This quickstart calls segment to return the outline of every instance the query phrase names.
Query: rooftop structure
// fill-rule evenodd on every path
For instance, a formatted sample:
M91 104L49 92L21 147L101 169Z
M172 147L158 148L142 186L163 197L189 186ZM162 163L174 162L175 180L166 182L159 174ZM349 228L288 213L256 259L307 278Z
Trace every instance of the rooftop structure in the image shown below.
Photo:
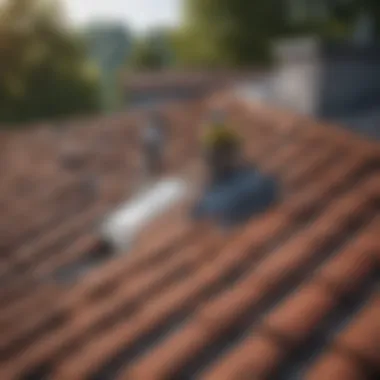
M69 380L96 379L169 380L318 379L374 380L380 377L380 299L379 295L380 223L380 146L332 125L320 125L310 119L259 105L252 105L226 95L228 117L245 137L245 153L261 170L277 178L284 188L281 201L264 214L253 218L246 225L222 233L210 222L195 223L186 217L187 203L183 200L150 224L126 255L104 255L104 248L95 228L107 213L134 191L135 135L139 114L96 122L87 128L72 128L65 138L73 138L94 158L79 171L65 171L57 162L57 146L53 136L43 130L4 136L5 149L1 150L4 180L1 190L0 325L2 329L0 379L46 379ZM201 177L196 161L196 126L206 113L207 103L189 102L164 109L170 120L172 135L168 154L169 172L194 171L194 183ZM103 181L99 196L91 200L78 189L82 176L90 168ZM82 266L88 269L79 272L71 282L58 282L59 272Z

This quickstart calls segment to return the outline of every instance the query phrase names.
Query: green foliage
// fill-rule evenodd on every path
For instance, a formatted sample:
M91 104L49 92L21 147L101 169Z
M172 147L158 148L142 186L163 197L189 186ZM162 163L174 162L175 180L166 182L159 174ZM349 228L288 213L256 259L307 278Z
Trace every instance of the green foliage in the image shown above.
M61 17L62 11L54 1L32 0L9 0L1 5L0 44L2 55L0 63L0 96L2 100L0 104L0 122L25 122L66 116L70 115L96 112L99 108L98 72L86 58L85 46L79 38L66 30L64 21Z
M134 69L159 69L163 67L164 63L163 57L159 50L152 44L148 41L138 41L135 45L130 58L128 62L130 67Z
M149 34L143 37L135 39L131 55L128 60L128 66L133 69L146 69L150 70L166 68L172 65L174 61L173 52L173 42L174 44L173 35L174 31L166 29L157 29L155 30L151 30Z
M293 24L291 29L293 33L312 33L328 40L346 40L352 37L358 17L364 11L368 11L370 15L374 18L377 35L379 35L380 17L380 2L377 0L319 0L319 5L323 5L327 11L326 18L315 19L312 12L307 13L306 18L299 23ZM306 0L298 0L298 6L308 9L307 7Z
M178 34L176 48L178 54L182 62L188 62L192 65L212 66L242 66L268 62L270 57L269 46L270 40L284 31L284 14L281 10L281 2L274 0L249 1L245 0L187 0L185 11L185 25Z
M378 35L380 31L380 0L321 0L312 4L306 0L293 0L292 2L283 0L185 0L184 25L174 34L174 46L179 65L209 67L223 66L240 67L246 65L265 64L270 61L270 50L271 42L278 37L306 35L314 35L329 39L346 39L352 35L357 18L362 10L369 10L370 14L374 16ZM294 19L293 14L299 15Z
M368 11L370 15L374 18L375 24L375 31L378 37L380 34L380 2L377 0L352 0L350 1L342 2L338 2L333 9L333 20L338 23L343 27L345 27L348 31L352 31L354 23L356 22L358 17L362 11Z

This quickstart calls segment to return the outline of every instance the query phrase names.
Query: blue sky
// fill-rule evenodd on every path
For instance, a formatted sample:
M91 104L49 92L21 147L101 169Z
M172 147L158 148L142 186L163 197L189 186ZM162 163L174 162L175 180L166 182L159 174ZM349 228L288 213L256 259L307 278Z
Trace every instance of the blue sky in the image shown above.
M67 11L71 21L76 25L80 25L94 19L106 19L121 20L135 29L143 31L152 26L165 25L175 25L179 22L181 9L182 0L63 0L66 6Z

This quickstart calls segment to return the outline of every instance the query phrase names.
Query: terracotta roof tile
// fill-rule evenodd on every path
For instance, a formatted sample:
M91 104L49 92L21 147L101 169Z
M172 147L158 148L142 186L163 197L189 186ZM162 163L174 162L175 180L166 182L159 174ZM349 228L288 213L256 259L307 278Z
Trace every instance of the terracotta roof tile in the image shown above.
M368 365L380 369L380 292L373 297L359 314L336 339L336 345L344 351L348 351L354 354Z
M345 356L335 352L329 352L324 355L309 371L309 372L305 378L307 380L318 380L322 379L327 380L341 379L352 380L369 380L370 378L362 368L357 364L349 356Z
M285 351L273 340L265 336L258 334L254 334L245 340L229 354L224 357L205 373L198 378L208 380L221 379L219 380L236 379L257 379L267 377L285 355Z
M322 152L318 151L313 153L309 153L307 157L301 161L298 165L295 165L285 174L284 181L292 186L294 186L301 182L305 183L306 182L317 174L318 170L326 170L331 164L335 160L339 158L339 150L338 153L336 147L327 148Z
M64 250L63 250L61 255L48 257L43 261L41 263L34 266L34 271L37 275L43 277L41 278L47 277L51 274L62 268L76 262L89 255L98 248L101 243L102 243L98 236L97 237L93 232L85 234L75 241Z
M379 213L380 181L380 151L378 146L332 126L324 126L306 118L261 106L250 107L238 100L225 97L223 101L232 120L243 135L247 155L265 172L276 175L282 186L282 200L263 215L255 217L244 226L223 233L208 222L195 224L185 216L190 204L187 200L151 224L134 247L124 254L95 258L103 243L95 228L102 217L133 191L135 184L131 179L137 168L137 127L142 114L138 112L108 120L73 122L72 127L58 139L44 129L11 136L12 144L0 154L10 160L5 185L0 191L0 207L12 206L0 219L0 236L2 252L0 256L0 326L3 332L0 347L0 379L131 379L135 380L236 379L373 379L380 374L378 338L378 283L380 276ZM169 174L191 163L186 172L196 184L203 178L197 160L197 127L208 105L200 102L165 107L173 136L168 153ZM58 142L76 141L92 158L82 170L71 174L64 172L58 163ZM83 175L97 173L101 186L99 193L92 201L82 193ZM73 275L75 282L59 281ZM90 266L91 270L81 272L81 266Z
M372 248L367 246L366 236L364 234L363 239L359 236L355 242L350 244L348 247L337 254L324 265L317 274L318 279L327 284L335 294L345 294L355 289L355 285L362 279L366 278L371 272L374 265L374 261L370 249Z
M269 315L264 318L263 323L263 328L277 335L287 343L292 345L300 343L310 335L318 325L337 304L333 296L325 289L318 284L310 283L301 288L296 290L295 293L290 295L279 307L274 309Z
M120 375L120 378L162 379L167 379L176 376L176 372L184 365L188 362L200 351L209 344L210 340L214 339L215 334L213 329L205 329L205 326L200 323L193 322L174 333L158 347L150 352L143 358L138 361L130 368Z
M27 317L29 318L32 313L37 309L37 310L42 307L47 303L51 303L55 299L63 294L56 287L50 286L52 287L44 287L39 289L35 291L33 297L27 299L23 299L4 310L1 315L0 321L0 325L3 331L10 329L14 326L20 324L21 321Z

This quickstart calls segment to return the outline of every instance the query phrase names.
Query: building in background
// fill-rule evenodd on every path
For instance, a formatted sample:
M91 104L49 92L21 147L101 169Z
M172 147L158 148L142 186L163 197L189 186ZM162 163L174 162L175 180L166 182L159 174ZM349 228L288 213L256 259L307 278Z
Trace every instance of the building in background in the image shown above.
M103 23L102 22L89 24L85 30L85 38L90 56L96 63L100 69L101 73L103 92L103 107L106 112L113 111L119 109L124 101L123 96L123 89L119 81L119 72L124 69L127 59L132 47L132 35L129 31L123 24L113 23Z

